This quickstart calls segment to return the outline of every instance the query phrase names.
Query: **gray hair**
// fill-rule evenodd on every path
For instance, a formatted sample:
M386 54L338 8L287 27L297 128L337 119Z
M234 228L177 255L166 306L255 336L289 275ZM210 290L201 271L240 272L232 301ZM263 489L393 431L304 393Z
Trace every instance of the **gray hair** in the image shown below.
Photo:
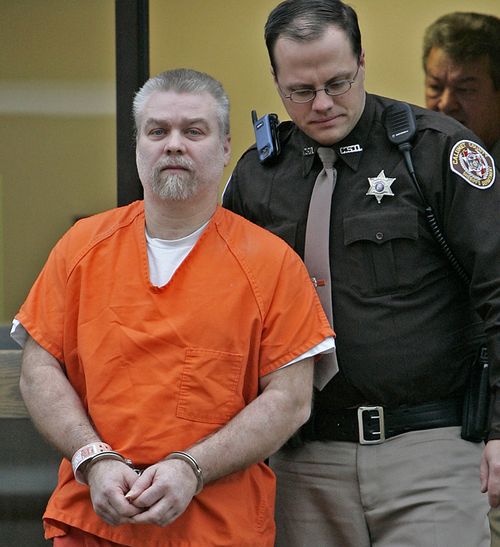
M491 15L469 12L454 12L440 17L426 29L423 42L423 66L425 71L428 57L433 47L442 49L447 56L457 64L470 61L485 56L489 59L490 73L495 89L500 89L500 18Z
M208 93L215 99L217 106L217 116L221 139L229 135L230 128L229 113L230 108L229 99L221 83L208 74L191 69L180 68L163 72L149 79L136 94L134 98L132 110L135 122L136 134L138 134L144 108L147 101L152 94L157 91L172 91L180 93L185 93L200 94L204 92Z

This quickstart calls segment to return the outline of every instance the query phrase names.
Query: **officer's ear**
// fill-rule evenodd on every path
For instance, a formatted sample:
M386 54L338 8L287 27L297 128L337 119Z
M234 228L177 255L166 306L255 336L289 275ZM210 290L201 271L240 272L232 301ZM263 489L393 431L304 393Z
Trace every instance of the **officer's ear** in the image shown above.
M359 59L359 64L364 70L365 68L365 50L363 49L362 48L361 53Z

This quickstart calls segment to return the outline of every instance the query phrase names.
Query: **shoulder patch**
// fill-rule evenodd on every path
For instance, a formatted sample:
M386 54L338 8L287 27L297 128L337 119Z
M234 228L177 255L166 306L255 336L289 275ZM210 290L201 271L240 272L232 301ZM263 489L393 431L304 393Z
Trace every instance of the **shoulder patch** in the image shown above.
M467 181L471 185L480 189L486 189L493 185L496 173L493 159L487 151L481 146L473 141L465 140L461 140L455 144L450 153L450 164L451 170Z

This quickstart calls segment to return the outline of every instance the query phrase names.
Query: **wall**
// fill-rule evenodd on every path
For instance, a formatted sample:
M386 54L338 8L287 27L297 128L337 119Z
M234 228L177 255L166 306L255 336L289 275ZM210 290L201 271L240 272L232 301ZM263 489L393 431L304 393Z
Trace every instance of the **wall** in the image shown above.
M0 310L0 321L10 321L24 298L54 243L72 223L75 216L90 214L114 206L116 193L115 144L114 35L114 3L110 0L0 0L0 19L3 23L0 39L0 175L3 181L3 213L0 220L3 228L3 306Z
M357 11L367 56L367 90L378 94L408 101L423 106L423 72L421 66L421 45L425 28L440 16L453 11L470 11L494 14L500 17L500 2L496 0L434 0L353 0L349 2Z
M0 19L3 23L0 39L0 176L3 182L3 209L0 232L3 236L3 292L0 296L0 322L9 321L22 301L55 241L71 224L75 216L93 213L114 206L116 191L114 104L114 0L0 0ZM222 81L232 100L233 160L224 175L227 179L237 158L253 140L249 113L253 107L260 113L276 111L282 120L286 117L271 80L263 38L264 21L278 0L150 0L151 73L156 73L168 68L187 66L209 72ZM421 40L425 27L440 15L452 11L482 11L500 15L500 2L496 0L475 0L473 7L468 0L351 0L358 13L367 57L367 90L422 105L423 81L420 58Z

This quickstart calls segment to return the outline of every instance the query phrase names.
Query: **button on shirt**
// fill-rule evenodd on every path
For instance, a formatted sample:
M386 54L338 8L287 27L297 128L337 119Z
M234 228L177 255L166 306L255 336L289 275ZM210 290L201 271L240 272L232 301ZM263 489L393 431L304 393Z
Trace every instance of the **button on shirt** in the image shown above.
M348 407L366 402L391 406L416 403L449 397L464 390L469 364L479 346L482 328L472 309L467 290L451 268L429 229L423 206L400 153L389 141L381 121L383 109L395 101L368 94L364 113L352 133L334 147L339 154L337 182L332 202L330 253L337 353L341 372L316 398L316 408ZM489 332L493 379L500 376L500 262L500 244L497 221L500 204L500 179L487 190L478 189L451 171L448 163L453 144L465 139L478 141L473 134L452 119L415 107L417 131L412 153L413 161L424 195L441 221L448 242L472 279L472 296ZM253 148L249 149L239 161L224 194L223 202L225 206L272 231L284 239L303 256L307 209L314 181L322 165L308 150L316 151L317 145L290 122L280 125L282 152L275 164L261 165ZM395 178L391 186L392 195L384 195L379 203L375 196L369 194L369 178L377 177L383 169L386 177Z

